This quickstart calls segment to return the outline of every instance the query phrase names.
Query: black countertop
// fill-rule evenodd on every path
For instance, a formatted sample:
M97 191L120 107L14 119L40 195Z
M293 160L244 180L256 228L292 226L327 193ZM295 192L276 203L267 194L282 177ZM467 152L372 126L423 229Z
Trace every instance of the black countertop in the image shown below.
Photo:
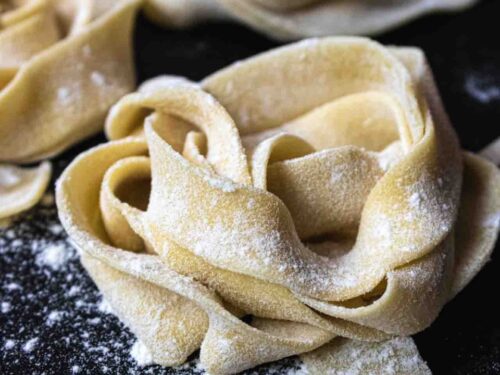
M10 227L0 230L0 374L62 374L66 373L97 374L200 374L195 355L189 365L174 370L153 366L139 367L129 354L135 338L107 309L98 291L80 265L78 259L58 221L52 195L48 194L41 204L18 218ZM386 44L420 46L428 56L447 109L464 148L476 152L500 135L500 1L482 1L474 8L459 14L431 16L376 38ZM419 350L434 374L487 375L500 374L500 306L496 300L496 288L500 281L500 256L497 245L497 253L470 285L444 308L440 316L429 329L415 336ZM245 27L229 23L203 25L187 31L171 31L158 28L139 15L135 36L137 70L139 82L161 74L181 75L197 80L230 63L276 46L275 42ZM101 135L74 147L54 160L56 177L73 157L83 150L105 140ZM247 372L258 374L286 374L298 367L298 360L291 358Z

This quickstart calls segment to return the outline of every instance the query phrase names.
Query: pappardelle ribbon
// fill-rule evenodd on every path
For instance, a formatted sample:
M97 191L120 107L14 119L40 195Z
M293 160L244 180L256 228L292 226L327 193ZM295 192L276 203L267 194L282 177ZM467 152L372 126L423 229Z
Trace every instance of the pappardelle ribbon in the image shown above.
M350 350L366 355L392 347L392 366L403 374L430 373L420 358L411 369L407 357L416 355L411 340L392 338L411 335L428 327L448 300L460 291L488 260L497 236L500 216L500 173L492 163L462 151L448 120L423 53L416 48L388 48L364 38L329 38L292 44L229 66L197 84L178 77L160 77L143 84L137 92L126 96L112 108L105 123L109 142L82 153L64 172L57 185L57 201L61 221L81 253L82 262L115 311L149 349L158 364L177 366L199 347L201 363L212 374L230 374L285 357L320 350L303 357L313 373L321 373L326 361L342 369L349 364L334 357ZM365 358L366 372L383 373L385 364ZM327 344L338 335L349 340Z
M135 81L131 45L131 35L135 12L140 4L140 0L84 0L23 0L3 2L0 9L0 163L27 163L41 160L55 155L75 143L99 131L102 127L107 111L121 97L134 89ZM35 174L12 165L0 164L0 218L9 216L33 206L42 195L50 179L50 164L44 163L39 166ZM13 176L23 175L18 185L12 183Z
M154 21L167 27L187 27L207 20L220 19L235 19L276 39L283 40L292 40L301 38L334 35L375 35L394 28L430 13L459 11L474 5L478 0L446 0L434 1L422 0L400 1L360 0L145 0L145 13Z

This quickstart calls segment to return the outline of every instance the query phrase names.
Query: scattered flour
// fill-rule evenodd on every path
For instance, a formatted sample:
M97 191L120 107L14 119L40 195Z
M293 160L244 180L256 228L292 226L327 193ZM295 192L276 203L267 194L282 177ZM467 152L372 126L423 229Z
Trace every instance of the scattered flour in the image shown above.
M134 344L131 349L130 354L132 356L139 366L145 366L149 365L153 363L153 359L151 354L149 350L141 341L137 340Z
M71 297L75 296L80 293L81 289L80 287L76 286L71 286L71 287L67 293L69 297Z
M332 171L330 179L331 183L335 184L345 178L346 174L346 165L340 165Z
M8 302L2 302L1 305L1 309L0 307L1 313L5 314L9 312L11 309L11 304Z
M420 193L419 192L415 192L410 196L409 201L410 207L415 208L419 207L422 201L422 197Z
M93 71L90 76L91 81L97 86L101 87L105 85L107 83L103 74L97 71Z
M59 87L57 91L57 98L59 102L63 105L65 105L69 104L72 100L72 94L71 90L67 87Z
M10 283L6 285L6 289L9 291L20 290L22 290L22 288L19 284L11 282L12 283Z
M60 269L67 261L70 255L68 249L62 244L53 244L44 249L37 257L37 264L40 266L47 266L55 270Z
M49 229L54 235L58 235L62 233L63 231L63 227L59 224L54 224L50 226L49 225Z
M34 350L39 340L37 337L29 340L24 344L22 348L23 350L24 351L28 353Z
M255 203L256 203L254 199L252 197L247 203L247 208L249 209L253 209L255 207Z
M91 318L93 319L88 320L89 323L93 325L97 325L101 323L101 318L97 317L95 318Z
M9 188L14 186L18 184L21 180L21 178L14 167L8 166L2 166L2 168L0 168L0 187Z
M203 175L204 180L210 184L211 186L221 190L224 192L228 193L236 191L236 185L228 179L224 179L221 177L216 178L206 174Z
M10 349L14 348L15 344L15 341L10 339L9 339L5 341L4 347L6 350L10 350Z
M57 322L62 320L63 316L64 316L64 312L55 310L57 311L53 311L48 315L47 320L47 324L52 325Z
M491 77L474 74L470 74L466 79L465 88L468 94L478 101L482 103L487 104L491 102L500 100L500 85L496 84Z
M108 314L114 314L114 309L113 311L112 307L108 301L103 298L99 304L98 306L98 310L101 312Z

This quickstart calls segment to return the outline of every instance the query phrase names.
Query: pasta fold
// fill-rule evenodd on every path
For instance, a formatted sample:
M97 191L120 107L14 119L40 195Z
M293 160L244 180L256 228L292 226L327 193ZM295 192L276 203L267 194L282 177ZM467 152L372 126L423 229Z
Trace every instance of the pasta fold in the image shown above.
M135 0L106 1L46 0L25 0L5 3L0 10L0 162L20 164L38 161L54 156L73 144L100 131L108 109L123 95L133 90L135 83L131 46L131 34L135 13L141 1ZM19 212L13 209L15 202L0 206L0 217ZM40 192L47 187L48 178L31 180ZM19 209L26 209L35 204L37 200L27 196L22 199L31 205L18 205ZM3 201L9 198L1 192ZM47 174L47 167L42 168Z
M278 40L290 40L311 37L334 35L375 35L394 28L430 13L457 11L462 10L475 4L478 0L449 0L433 1L421 0L399 1L348 0L191 0L147 0L145 4L146 14L154 21L167 27L185 27L208 20L217 19L235 19Z

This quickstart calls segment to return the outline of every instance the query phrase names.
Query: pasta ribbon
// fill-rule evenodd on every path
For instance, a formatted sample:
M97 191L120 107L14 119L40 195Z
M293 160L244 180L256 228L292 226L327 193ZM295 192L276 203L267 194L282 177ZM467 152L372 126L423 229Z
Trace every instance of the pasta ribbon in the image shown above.
M446 0L434 1L420 0L402 1L346 0L146 0L145 5L146 14L154 21L166 27L187 27L207 20L220 19L235 19L277 40L292 40L301 38L334 35L373 35L382 33L430 13L459 11L474 5L478 0Z
M135 13L141 1L135 0L81 0L25 0L3 2L0 11L0 163L28 163L38 161L54 156L73 144L98 132L102 127L107 111L119 98L133 90L135 83L131 44L131 34ZM45 163L38 168L38 174L24 173L22 182L17 187L0 177L0 185L9 185L9 191L0 190L0 217L10 216L35 204L45 189L50 178L50 169ZM0 176L8 176L13 166L1 164ZM14 197L20 198L23 203L15 202ZM27 183L33 186L29 189L25 188ZM31 181L24 181L31 176ZM38 178L41 173L44 177Z

